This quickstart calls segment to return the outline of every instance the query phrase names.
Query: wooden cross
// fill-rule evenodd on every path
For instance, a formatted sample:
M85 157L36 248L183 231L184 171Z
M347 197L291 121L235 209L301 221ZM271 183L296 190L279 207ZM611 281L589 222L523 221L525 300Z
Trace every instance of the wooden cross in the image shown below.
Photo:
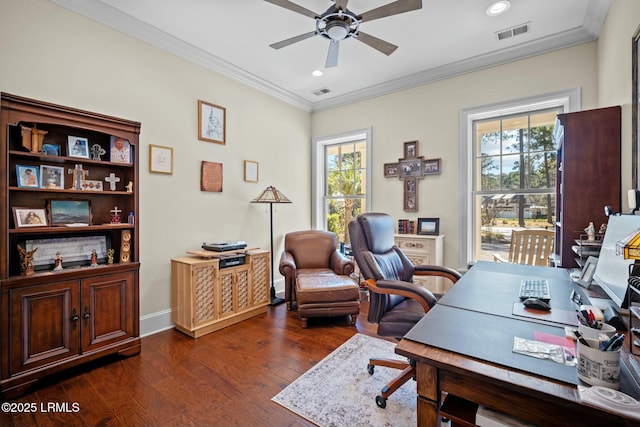
M403 180L403 210L410 212L418 212L418 180L422 179L426 175L441 174L441 159L426 159L422 156L418 156L418 141L404 142L404 157L399 159L397 163L388 163L384 164L384 177L397 177Z
M120 178L115 176L115 173L112 172L108 177L105 177L105 181L109 182L111 191L115 191L116 189L116 183L119 182L120 182Z

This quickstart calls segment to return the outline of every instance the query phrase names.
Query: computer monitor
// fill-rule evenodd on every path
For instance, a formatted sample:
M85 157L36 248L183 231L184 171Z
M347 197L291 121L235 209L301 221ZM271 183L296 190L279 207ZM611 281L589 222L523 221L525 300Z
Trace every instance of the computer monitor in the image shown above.
M636 215L614 215L609 218L598 261L594 275L594 280L604 291L618 307L627 308L627 280L629 276L629 266L635 260L627 259L620 255L616 255L616 242L624 238L634 230L640 228L640 216Z

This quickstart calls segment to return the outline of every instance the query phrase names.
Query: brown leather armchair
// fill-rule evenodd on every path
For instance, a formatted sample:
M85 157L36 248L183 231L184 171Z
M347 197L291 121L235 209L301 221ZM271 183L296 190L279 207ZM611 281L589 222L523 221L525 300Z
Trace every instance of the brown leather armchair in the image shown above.
M285 300L288 310L292 309L293 303L295 302L303 328L307 328L307 319L313 317L326 317L351 315L351 324L355 324L360 308L360 288L349 276L354 270L354 263L337 250L337 239L334 233L318 230L289 232L285 237L284 251L281 256L279 270L285 279Z
M363 213L349 223L349 231L352 250L361 273L365 279L370 293L370 302L367 321L378 324L377 334L400 339L436 304L436 298L429 290L413 283L413 275L438 276L443 277L455 283L461 276L457 271L446 267L421 265L414 265L394 243L394 219L388 215L381 213ZM382 408L386 407L386 401L391 394L410 379L415 378L415 361L408 362L390 359L371 358L367 368L369 373L373 375L375 366L383 366L402 370L401 374L383 388L380 395L376 396L376 404Z

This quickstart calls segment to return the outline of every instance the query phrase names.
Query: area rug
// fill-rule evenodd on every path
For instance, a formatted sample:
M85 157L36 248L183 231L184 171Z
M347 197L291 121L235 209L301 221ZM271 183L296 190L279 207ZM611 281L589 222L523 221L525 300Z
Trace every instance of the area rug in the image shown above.
M388 426L416 426L416 381L409 381L388 398L386 409L379 408L375 402L375 398L385 384L399 374L399 370L376 366L374 374L370 375L367 371L368 357L381 357L403 360L403 357L394 353L395 343L357 333L351 338L275 396L272 400L321 427Z

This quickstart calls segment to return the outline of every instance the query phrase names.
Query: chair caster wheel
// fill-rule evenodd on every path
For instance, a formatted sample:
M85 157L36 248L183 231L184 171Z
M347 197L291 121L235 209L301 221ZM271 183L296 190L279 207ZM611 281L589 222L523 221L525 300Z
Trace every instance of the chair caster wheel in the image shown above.
M375 400L378 407L379 407L384 409L386 406L387 399L382 397L383 396L376 396Z
M374 365L370 364L367 365L367 370L370 375L372 375L374 372Z

